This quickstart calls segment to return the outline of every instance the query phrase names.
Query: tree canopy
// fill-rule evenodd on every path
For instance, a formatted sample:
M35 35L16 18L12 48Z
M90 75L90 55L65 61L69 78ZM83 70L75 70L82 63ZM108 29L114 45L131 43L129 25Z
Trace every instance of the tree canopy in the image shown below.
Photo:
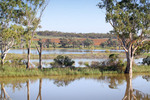
M105 8L106 14L106 22L107 22L111 24L113 28L113 34L115 34L118 38L122 45L126 53L127 61L127 66L126 71L128 74L130 69L131 69L130 73L132 73L132 64L135 52L139 46L141 46L145 41L149 41L150 29L150 1L148 0L101 0L101 1L98 5L101 9Z

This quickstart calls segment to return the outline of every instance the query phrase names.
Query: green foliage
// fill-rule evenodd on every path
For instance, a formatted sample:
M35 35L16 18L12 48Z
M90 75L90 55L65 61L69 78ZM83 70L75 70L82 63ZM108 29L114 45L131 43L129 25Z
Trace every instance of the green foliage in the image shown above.
M105 42L100 44L100 45L102 48L109 47L117 47L117 45L119 45L118 41L116 40L112 40L112 38L109 39Z
M64 38L60 38L60 43L61 47L67 48L65 47L67 46L69 41L67 40L69 39Z
M96 68L100 67L101 63L97 61L92 61L90 67L92 68Z
M46 39L45 43L44 44L47 48L51 47L48 45L52 44L51 40L50 39Z
M125 72L126 73L132 73L132 64L135 53L138 47L140 47L144 41L150 41L150 36L149 38L150 32L150 4L149 0L101 0L101 1L98 5L100 9L103 9L103 7L106 11L106 20L109 24L110 23L114 30L111 32L117 36L119 41L122 45L126 53L127 62L127 66Z
M146 56L148 57L144 58L142 63L145 64L150 65L150 56Z
M51 64L53 68L54 67L71 67L75 62L71 60L73 59L71 59L67 56L58 55L54 60L54 63Z
M105 61L101 63L100 68L101 71L114 71L121 72L121 74L124 70L124 64L122 60L121 61L117 54L110 54L109 57L108 61Z
M123 63L121 59L120 61L120 57L119 59L118 54L110 54L109 57L109 59L105 61L101 62L92 62L90 66L89 67L98 69L102 72L109 71L117 71L118 73L122 73L124 70L124 63Z
M129 40L129 38L132 40L128 41L128 42L133 44L134 46L139 44L140 42L140 45L142 41L138 41L144 39L148 36L145 34L149 34L150 30L149 31L150 23L150 4L149 0L131 0L127 2L125 1L127 0L101 0L101 1L98 5L101 9L105 8L106 10L106 21L110 23L114 29L113 31L120 39L125 40ZM129 45L122 43L128 47ZM139 35L140 32L140 37ZM134 45L133 43L134 40Z
M84 65L87 67L89 67L89 62L84 62Z
M88 47L92 45L93 45L93 41L87 38L87 39L83 41L84 47Z
M115 35L107 33L108 34L100 33L77 33L79 34L75 33L69 33L65 32L51 31L38 31L37 34L39 36L47 36L45 37L49 36L56 37L67 38L65 37L70 38L74 37L77 38L86 38L97 39L100 38L98 39L103 38L111 38L116 39L117 37Z
M149 53L150 49L150 41L146 42L144 42L140 48L139 46L135 54L135 55L139 55L145 53L145 52Z

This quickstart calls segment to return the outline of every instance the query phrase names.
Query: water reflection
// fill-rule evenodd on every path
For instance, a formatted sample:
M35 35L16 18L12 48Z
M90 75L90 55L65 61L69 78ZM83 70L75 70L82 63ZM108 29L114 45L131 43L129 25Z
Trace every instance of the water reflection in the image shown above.
M137 100L137 99L133 92L132 83L132 74L128 75L125 75L126 79L126 84L127 82L125 95L123 99L124 100Z
M42 100L41 92L42 84L42 79L40 77L39 84L39 92L37 97L36 100L40 99L41 100Z
M10 96L8 94L5 89L4 84L5 83L1 83L1 98L0 96L1 100L11 100Z
M125 95L123 99L124 100L150 100L150 95L148 94L142 93L141 91L134 89L133 90L132 83L132 74L128 74L130 75L125 75L126 79L126 84L127 84L126 86L126 90ZM148 78L144 76L143 76L143 78Z
M150 81L150 75L144 75L142 78L148 80L146 81Z
M96 49L98 50L93 50L79 49L51 49L49 50L43 50L42 54L87 54L92 52L96 53L101 52L101 53L106 51L107 50L102 50ZM8 52L10 53L21 54L26 54L27 52L27 50L25 49L12 49ZM124 52L124 50L108 50L111 52ZM38 54L37 50L36 49L32 49L31 52L33 54Z
M27 100L30 100L30 90L29 85L29 81L28 79L26 83L27 85Z
M142 91L139 87L138 89L138 84L134 83L135 81L144 82L143 87L146 83L150 84L149 80L150 78L148 75L139 76L135 75L128 75L118 74L116 75L112 75L92 76L58 76L52 77L31 79L25 78L26 79L16 78L18 79L13 78L5 80L0 78L1 88L1 96L0 100L47 100L51 99L60 100L59 96L63 96L59 93L66 94L68 94L68 96L65 95L64 98L61 98L63 100L70 100L69 96L72 96L72 98L78 97L78 96L82 98L71 99L74 100L82 100L85 98L88 100L122 100L150 100L149 87L150 86L146 86L148 92ZM19 95L23 95L22 94L26 97L19 97ZM107 91L107 94L105 94L105 92L103 91ZM133 84L132 86L132 81L134 81ZM135 85L137 85L136 87L135 89ZM85 89L84 93L83 89ZM116 92L116 94L112 93ZM111 96L110 94L114 94L112 95ZM109 95L109 99L108 96L105 96ZM90 95L87 94L91 93L90 94Z

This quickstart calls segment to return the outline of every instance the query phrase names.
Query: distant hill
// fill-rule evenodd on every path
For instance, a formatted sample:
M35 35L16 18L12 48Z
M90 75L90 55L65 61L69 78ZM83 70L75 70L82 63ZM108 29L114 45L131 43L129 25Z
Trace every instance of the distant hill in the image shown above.
M57 37L72 38L85 38L96 39L109 38L116 39L117 37L112 34L106 33L107 34L101 33L70 33L66 32L52 31L38 31L37 34L39 36L44 36Z

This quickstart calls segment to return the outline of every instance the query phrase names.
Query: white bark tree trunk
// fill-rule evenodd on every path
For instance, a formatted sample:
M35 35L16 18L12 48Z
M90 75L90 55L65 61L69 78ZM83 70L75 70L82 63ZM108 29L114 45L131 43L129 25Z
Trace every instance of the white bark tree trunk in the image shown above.
M29 40L29 44L27 50L27 67L25 68L29 69L30 67L30 57L31 47L30 49L31 45L31 40Z
M126 68L125 73L133 74L132 73L132 68L134 56L134 53L132 48L131 46L128 50L128 52L126 52L127 65Z
M3 51L2 49L1 52L1 65L4 65L4 61L6 57L6 56L10 49Z

